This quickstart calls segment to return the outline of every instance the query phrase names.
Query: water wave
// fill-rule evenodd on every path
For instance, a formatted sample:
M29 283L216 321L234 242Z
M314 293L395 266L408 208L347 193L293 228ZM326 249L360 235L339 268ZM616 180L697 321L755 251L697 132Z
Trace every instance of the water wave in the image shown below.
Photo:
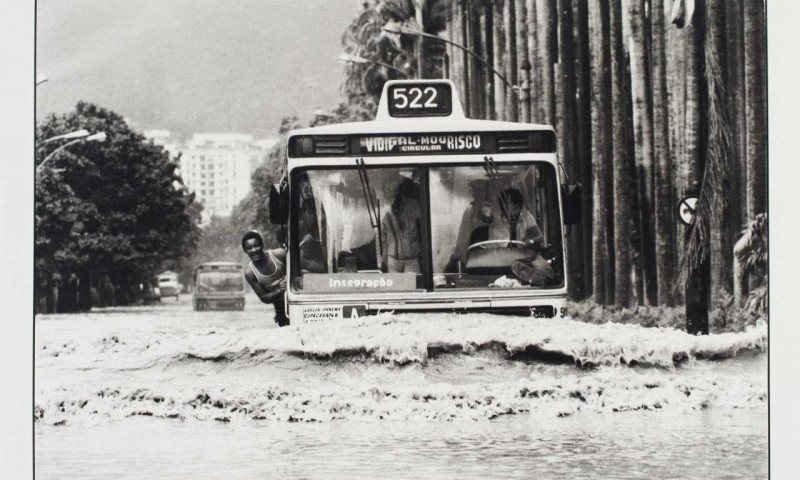
M431 358L445 354L470 354L486 350L496 351L510 359L574 364L580 368L615 365L673 368L687 361L732 358L743 354L766 351L768 343L766 325L762 323L743 332L696 336L678 330L609 323L597 325L566 319L560 320L505 317L494 315L412 315L394 316L386 315L312 326L290 327L278 330L221 328L206 331L158 332L111 332L95 338L86 335L55 341L42 340L38 348L39 359L62 364L70 363L79 368L148 368L154 364L198 361L221 362L272 362L277 355L289 355L311 360L361 359L398 365L425 364Z
M602 413L670 409L682 411L712 408L749 408L765 406L767 394L763 382L732 377L697 376L693 377L665 376L656 371L649 372L615 368L604 368L590 376L570 375L520 379L512 382L458 385L440 383L416 386L406 385L376 385L365 382L359 387L352 385L329 385L321 386L285 385L171 388L166 386L148 388L136 387L108 387L95 390L56 390L36 404L35 421L50 425L81 423L100 423L137 415L169 419L228 422L262 420L312 422L323 422L356 418L368 420L487 420L503 415L527 413L562 416L584 413Z

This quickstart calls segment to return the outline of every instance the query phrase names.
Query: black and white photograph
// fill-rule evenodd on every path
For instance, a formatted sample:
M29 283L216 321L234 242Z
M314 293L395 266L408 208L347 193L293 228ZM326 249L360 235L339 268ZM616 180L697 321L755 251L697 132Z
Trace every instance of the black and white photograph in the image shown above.
M30 366L30 462L21 469L35 479L476 478L781 478L770 469L771 377L771 337L770 174L776 175L770 133L772 25L765 0L38 0L33 4L31 146L15 162L30 171L23 195L29 237L19 237L32 297L21 318L32 352L17 361Z

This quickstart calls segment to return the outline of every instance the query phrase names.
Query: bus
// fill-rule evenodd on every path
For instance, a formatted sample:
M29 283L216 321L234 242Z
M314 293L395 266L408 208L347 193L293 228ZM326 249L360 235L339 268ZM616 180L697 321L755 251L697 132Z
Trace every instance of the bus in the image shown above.
M194 278L193 309L197 311L209 309L243 310L245 306L245 287L243 269L239 263L218 261L200 264L196 269Z
M385 83L375 120L298 129L288 133L286 177L269 189L269 221L285 229L287 241L287 272L286 311L294 325L390 312L485 312L517 314L550 318L564 315L567 292L566 226L580 221L580 185L569 182L557 159L555 131L551 126L466 118L452 81L442 80L396 80Z

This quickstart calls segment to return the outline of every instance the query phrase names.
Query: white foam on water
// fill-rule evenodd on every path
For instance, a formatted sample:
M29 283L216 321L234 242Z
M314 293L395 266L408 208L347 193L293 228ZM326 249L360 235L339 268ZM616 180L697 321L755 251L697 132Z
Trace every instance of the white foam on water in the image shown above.
M766 362L737 375L736 368L725 369L726 362L747 362L767 349L767 329L764 323L741 332L696 337L677 330L617 324L592 325L568 319L535 319L482 314L460 315L451 314L383 315L310 326L267 329L252 323L219 322L212 325L187 322L99 321L78 316L57 322L37 322L36 421L47 426L104 423L138 415L190 421L248 422L262 420L314 422L354 419L371 420L483 420L520 413L554 416L608 412L758 408L766 406ZM545 368L526 367L544 362L560 364ZM483 362L482 357L487 351L494 360ZM437 359L451 357L447 366ZM433 371L448 370L439 376Z

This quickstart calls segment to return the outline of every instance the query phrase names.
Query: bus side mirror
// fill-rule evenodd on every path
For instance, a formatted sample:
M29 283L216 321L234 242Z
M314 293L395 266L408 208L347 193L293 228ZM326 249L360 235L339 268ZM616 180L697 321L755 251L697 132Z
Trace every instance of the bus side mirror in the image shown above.
M562 185L562 202L564 206L564 224L569 225L577 224L581 222L582 200L581 202L581 185L576 183L570 183Z
M289 207L288 190L283 183L273 183L270 189L268 202L270 222L273 224L282 225L286 224L288 220Z

